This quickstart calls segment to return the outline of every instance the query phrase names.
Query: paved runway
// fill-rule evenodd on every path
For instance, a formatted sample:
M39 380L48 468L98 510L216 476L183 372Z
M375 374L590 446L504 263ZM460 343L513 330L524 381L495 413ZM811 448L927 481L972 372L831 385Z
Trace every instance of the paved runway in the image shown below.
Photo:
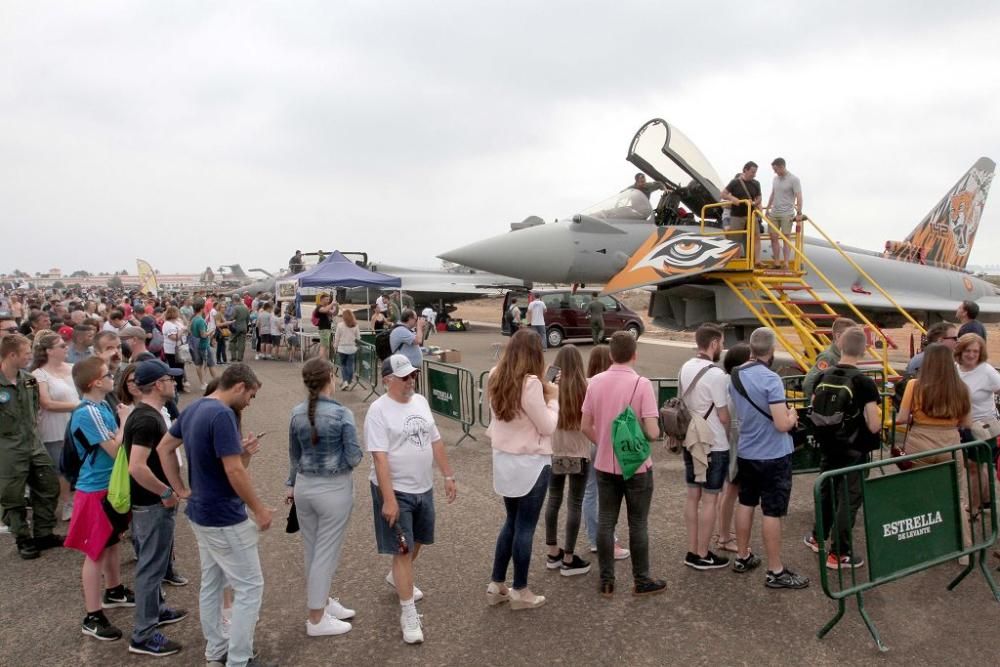
M437 479L437 544L426 548L417 563L417 582L427 597L417 606L423 618L427 642L419 646L403 645L398 624L399 607L393 592L383 581L389 559L375 554L366 458L355 472L354 512L332 593L358 612L353 631L342 637L308 638L304 632L305 612L301 537L284 534L283 483L287 474L287 426L290 409L303 398L297 362L251 362L265 385L245 414L246 431L271 431L251 468L257 489L278 511L273 529L261 535L260 547L266 585L256 642L263 654L286 665L620 665L787 664L834 665L876 664L940 665L989 664L1000 648L997 630L1000 608L976 572L951 593L944 589L959 567L949 564L873 591L866 596L867 607L892 652L879 656L853 608L824 641L814 634L834 613L835 605L823 595L818 581L816 557L800 544L812 521L811 476L796 476L784 540L786 564L813 578L813 585L804 591L773 591L763 587L763 570L740 576L727 569L700 573L684 567L683 484L680 461L657 444L654 452L656 483L650 527L652 570L669 583L666 594L637 600L627 593L632 571L628 561L618 563L619 592L610 602L598 596L596 565L589 575L567 578L544 569L544 526L536 534L529 586L549 600L540 610L513 612L505 606L490 609L485 603L494 541L503 516L502 504L492 490L489 444L480 428L473 430L477 438L448 449L458 479L459 497L454 505L445 504L441 478ZM0 537L0 666L151 664L154 659L129 656L125 640L106 644L84 637L78 630L83 611L79 579L81 554L67 550L48 552L36 561L20 561L9 535ZM197 618L198 560L196 545L186 519L177 520L178 568L193 580L186 588L167 588L169 604L192 610L191 618L167 628L167 635L186 646L178 656L155 661L165 665L203 665L203 643ZM465 365L477 373L490 367L491 343L501 340L495 329L436 335L430 343L462 350ZM649 376L671 376L690 353L683 348L640 344L639 369ZM366 407L357 389L337 396L363 421ZM108 617L128 634L132 624L131 610L109 610ZM438 418L447 443L455 443L462 434L454 422ZM126 584L133 581L133 564L122 565ZM762 553L758 522L755 526L754 549ZM624 524L618 534L627 540Z

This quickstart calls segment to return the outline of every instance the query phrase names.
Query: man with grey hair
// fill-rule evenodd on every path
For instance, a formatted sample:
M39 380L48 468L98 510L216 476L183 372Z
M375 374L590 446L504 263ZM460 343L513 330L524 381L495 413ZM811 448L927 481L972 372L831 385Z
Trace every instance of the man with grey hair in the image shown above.
M809 583L808 578L796 574L784 566L781 559L781 520L787 513L792 483L792 461L793 443L789 433L797 423L797 410L787 405L784 388L780 377L770 368L774 360L775 334L771 328L760 327L750 335L751 360L733 370L729 404L735 411L740 424L737 454L739 489L739 504L736 515L736 522L738 551L732 567L737 572L746 572L759 567L761 560L750 551L750 534L756 507L761 504L764 543L768 566L764 585L770 588L805 588Z

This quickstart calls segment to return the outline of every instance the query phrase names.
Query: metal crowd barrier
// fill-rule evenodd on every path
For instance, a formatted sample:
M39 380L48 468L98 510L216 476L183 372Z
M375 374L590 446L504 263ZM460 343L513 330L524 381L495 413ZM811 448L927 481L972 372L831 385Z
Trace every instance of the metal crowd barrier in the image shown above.
M491 406L488 395L488 381L489 371L484 371L479 375L478 388L478 423L484 428L488 428L492 419L492 413Z
M476 385L472 372L463 367L436 361L424 360L423 365L422 393L427 398L431 412L459 422L462 428L463 435L456 444L460 443L466 438L476 439L471 433L471 428L476 422Z
M996 600L1000 601L1000 592L987 567L988 550L997 540L996 494L992 450L988 442L978 441L828 471L821 474L814 483L815 522L819 552L820 579L824 593L839 604L837 613L817 634L823 638L844 616L848 596L856 599L859 613L880 651L888 651L864 606L864 593L876 587L963 557L969 558L967 565L947 587L951 591L976 567L980 569ZM864 568L827 567L828 550L824 535L833 535L832 550L835 558L849 556L856 561L866 555ZM970 489L980 489L980 478L973 478L964 461L971 453L971 458L987 469L988 488L976 492L978 503L969 504ZM917 463L909 470L869 477L868 473L909 461ZM863 543L856 542L852 528L858 509L863 513Z
M373 396L379 395L380 365L375 349L374 344L359 339L356 360L356 376L358 384L370 392L361 400L366 401Z

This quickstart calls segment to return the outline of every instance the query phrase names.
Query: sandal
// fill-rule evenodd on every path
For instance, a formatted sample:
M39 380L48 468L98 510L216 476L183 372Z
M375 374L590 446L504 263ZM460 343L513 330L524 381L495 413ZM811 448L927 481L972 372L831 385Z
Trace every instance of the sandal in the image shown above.
M720 535L714 535L713 539L718 549L734 553L738 553L737 541L735 535L731 534L729 538L725 540L722 540Z

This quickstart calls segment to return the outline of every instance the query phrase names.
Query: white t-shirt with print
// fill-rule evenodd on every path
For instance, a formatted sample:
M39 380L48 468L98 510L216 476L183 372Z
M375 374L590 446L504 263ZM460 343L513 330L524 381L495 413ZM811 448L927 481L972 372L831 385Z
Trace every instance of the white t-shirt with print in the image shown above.
M168 320L163 323L162 329L163 341L163 349L165 354L175 354L178 343L184 342L182 334L183 326L177 321L172 321ZM171 336L178 335L176 340Z
M704 416L711 406L715 406L707 418L707 422L713 434L713 443L711 451L729 451L728 424L722 424L718 414L718 407L728 407L729 399L729 383L727 374L719 366L705 372L691 391L687 395L685 402L690 412ZM680 386L685 390L690 387L698 373L706 366L714 364L706 359L697 356L687 361L681 368L679 375Z
M406 403L397 402L386 394L377 399L368 410L364 427L364 436L368 452L387 452L394 491L415 494L425 493L433 487L433 454L432 443L440 439L440 435L426 399L417 393ZM374 484L378 484L373 460L369 480Z

